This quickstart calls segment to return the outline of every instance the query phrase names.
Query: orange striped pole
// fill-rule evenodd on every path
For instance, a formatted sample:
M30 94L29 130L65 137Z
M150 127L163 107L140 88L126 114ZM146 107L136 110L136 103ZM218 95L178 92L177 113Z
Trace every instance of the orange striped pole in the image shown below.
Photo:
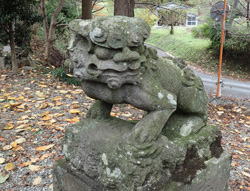
M227 0L224 0L224 11L221 27L221 33L220 50L219 60L218 69L218 77L217 84L216 97L220 97L221 95L221 73L222 69L223 53L225 37L225 30L226 14L227 4Z

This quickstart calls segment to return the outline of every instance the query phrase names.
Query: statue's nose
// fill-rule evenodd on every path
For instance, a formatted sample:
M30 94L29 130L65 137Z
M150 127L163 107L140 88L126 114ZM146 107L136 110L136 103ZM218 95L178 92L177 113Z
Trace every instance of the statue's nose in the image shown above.
M122 52L115 54L113 58L114 62L125 62L136 61L140 59L140 56L138 52L132 51L127 47L126 47L124 48L123 48Z
M82 72L78 69L74 69L73 71L74 77L81 79L83 75L82 76Z

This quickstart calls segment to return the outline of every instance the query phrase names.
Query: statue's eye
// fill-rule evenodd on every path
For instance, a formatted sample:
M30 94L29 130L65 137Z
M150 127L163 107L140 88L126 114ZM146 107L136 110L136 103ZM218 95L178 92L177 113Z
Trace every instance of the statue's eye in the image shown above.
M96 55L98 59L105 60L112 59L115 53L115 51L111 49L109 49L102 47L97 47L95 50L95 55Z
M82 66L80 62L78 60L74 59L73 62L74 62L74 66L77 68L80 68Z

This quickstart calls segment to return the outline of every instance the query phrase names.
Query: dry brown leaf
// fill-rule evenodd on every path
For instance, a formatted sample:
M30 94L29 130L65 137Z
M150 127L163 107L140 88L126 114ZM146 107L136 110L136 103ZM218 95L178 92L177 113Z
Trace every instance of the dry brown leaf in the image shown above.
M37 185L41 184L42 180L43 179L39 176L37 177L33 180L33 185Z
M49 115L51 113L48 111L44 112L39 115L42 117Z
M10 171L14 169L15 169L15 164L13 163L7 163L4 168L6 171Z
M225 112L223 111L217 111L217 113L219 116L223 114Z
M78 94L83 93L83 90L81 89L76 89L75 91L71 91L72 94Z
M46 109L49 105L49 104L45 102L46 103L42 103L39 107L39 109Z
M50 190L53 190L53 185L52 183L49 187Z
M16 107L21 105L23 103L19 102L10 102L10 106L12 107Z
M47 115L45 116L40 120L47 121L52 119L52 116L51 115Z
M12 146L10 145L5 145L5 147L4 145L2 149L4 150L4 151L12 149Z
M31 162L34 163L40 160L39 157L33 157L32 159L31 157Z
M16 146L16 147L11 150L15 151L24 150L23 147L22 147L19 145Z
M58 96L55 97L51 100L56 101L62 100L62 97Z
M50 122L52 124L58 122L54 119L51 119Z
M26 105L24 104L17 106L18 109L24 109L22 110L26 109Z
M54 117L60 117L66 115L63 113L56 113L55 112Z
M12 146L12 148L18 147L17 146L17 144L14 140L13 143L12 141L10 145Z
M36 91L35 93L37 97L42 98L46 98L46 95L43 93L39 91Z
M80 118L78 117L73 118L69 119L71 118L67 119L64 120L70 123L75 123L80 121Z
M8 96L7 99L10 100L16 100L16 97L10 96Z
M65 90L60 90L58 91L62 94L67 94L69 92Z
M76 109L80 108L80 104L78 103L73 103L75 104L72 103L71 107L72 109Z
M31 161L27 161L27 162L22 163L17 166L21 167L25 167L31 165L33 163Z
M33 171L37 171L41 170L41 166L35 165L29 165L28 169L29 167L29 170Z
M81 111L78 109L71 109L70 108L69 113L74 114L79 114Z
M74 98L70 95L68 94L64 96L67 98Z
M43 88L47 88L49 86L42 84L37 85Z
M49 149L53 147L55 145L53 144L48 144L50 145L41 146L37 147L36 150L37 151L44 151Z
M17 100L22 100L26 97L22 96L20 96L15 99Z
M14 129L22 129L28 126L25 124L23 124L18 126Z
M250 174L246 172L243 171L242 174L247 177L250 178Z
M10 130L14 128L14 125L11 123L7 123L9 124L5 124L7 125L2 129L6 130Z
M40 158L40 160L43 160L51 156L53 154L51 153L47 153L43 154Z
M27 141L26 140L26 139L22 137L19 138L14 141L18 144L21 144Z
M17 124L25 124L29 123L29 120L20 120L22 121L17 121Z
M3 164L5 162L5 158L0 158L0 164Z

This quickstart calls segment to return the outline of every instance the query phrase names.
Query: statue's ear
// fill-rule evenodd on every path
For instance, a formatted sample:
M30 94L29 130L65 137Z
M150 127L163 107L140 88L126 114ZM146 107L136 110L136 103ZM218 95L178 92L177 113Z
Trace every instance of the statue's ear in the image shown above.
M87 52L92 54L94 53L94 49L95 47L93 43L91 42L90 38L86 37L83 36L74 32L71 32L70 40L67 48L68 52L70 52L74 51L74 50L77 45L77 43L80 43L82 48L85 47Z
M75 32L71 32L70 39L67 49L69 52L74 50L72 49L75 47L77 40L78 40L77 35Z
M91 24L91 20L89 20L75 19L69 23L69 28L71 31L71 37L69 42L68 51L73 51L74 48L77 43L77 42L82 41L82 43L84 39L86 40L87 44L89 44L88 39L89 39L89 35Z
M76 19L74 20L69 23L69 27L71 31L75 32L76 34L80 34L81 36L86 37L89 35L91 23L91 20L84 20L80 19Z

